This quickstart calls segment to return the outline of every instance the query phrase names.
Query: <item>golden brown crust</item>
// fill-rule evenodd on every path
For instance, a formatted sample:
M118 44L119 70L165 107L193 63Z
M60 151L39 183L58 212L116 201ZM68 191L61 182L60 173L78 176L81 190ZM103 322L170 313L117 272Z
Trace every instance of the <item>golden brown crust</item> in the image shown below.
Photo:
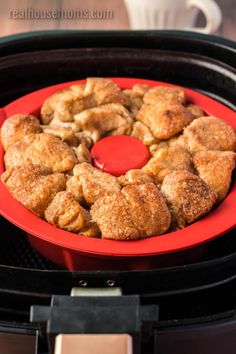
M98 225L101 231L102 238L107 238L119 240L129 240L141 238L144 238L144 234L136 228L132 221L132 217L128 211L128 204L123 196L119 191L113 195L107 195L98 199L93 205L90 212L91 212L92 218Z
M70 176L68 176L66 183L66 190L73 195L73 196L79 203L84 204L85 202L83 194L83 189L78 176L74 175Z
M74 151L77 158L78 163L81 163L86 162L91 163L91 158L90 153L86 146L83 144L81 144L76 147L73 147L73 151Z
M59 96L55 94L54 95L47 98L44 102L41 108L40 113L40 118L42 123L46 125L50 123L53 119L54 115L54 111L55 109L53 106L53 101L57 99L55 98Z
M168 230L170 223L170 216L169 211L163 197L157 187L152 183L144 183L146 184L131 185L124 187L121 191L129 205L129 212L131 213L133 222L138 229L144 232L145 236L148 237L162 234Z
M100 78L87 78L85 85L73 85L63 90L57 92L46 99L41 109L41 119L44 124L49 124L54 118L64 122L73 122L75 115L87 109L97 106L112 103L117 103L128 106L129 102L127 98L120 88L115 83L108 79Z
M56 129L61 128L69 129L75 133L79 132L78 131L78 128L75 123L74 121L70 122L62 121L57 117L53 117L49 124L44 125L41 127L49 127L56 130Z
M41 133L42 129L41 129L39 120L35 117L33 115L25 114L17 114L12 116L5 120L1 128L1 141L3 145L5 152L11 146L22 139L25 135L35 133Z
M97 141L107 133L114 135L130 134L132 129L132 125L133 121L128 111L125 107L120 104L113 104L108 104L86 110L75 116L75 121L80 130L82 130L90 136L95 143Z
M133 124L133 129L131 135L131 136L135 137L143 142L145 146L146 145L149 146L154 144L156 141L156 140L149 129L146 125L138 121Z
M71 146L77 146L79 142L79 141L76 135L75 131L69 128L58 126L59 127L55 127L48 125L42 125L41 127L44 133L49 134L50 134L59 138L66 143Z
M79 144L83 144L87 149L90 149L92 147L93 143L93 141L89 134L89 133L84 132L80 131L82 132L78 132L77 131L76 136L78 140Z
M123 187L130 184L140 184L149 183L153 183L153 179L145 173L140 169L135 169L131 170L128 170L126 174L121 176L117 179L121 186Z
M147 126L148 126L155 138L159 140L164 140L168 139L181 132L187 125L191 123L194 117L185 107L178 103L171 103L167 105L165 101L161 101L154 104L144 104L139 111L136 118Z
M45 211L45 219L51 224L55 226L66 230L71 232L78 233L86 226L86 222L88 218L88 212L82 207L80 205L74 198L71 194L65 191L57 193Z
M175 171L165 177L161 189L161 191L168 203L172 213L174 220L175 218L179 227L184 227L198 219L202 216L209 212L215 203L218 197L217 193L210 188L201 178L195 175L188 171Z
M122 91L118 86L118 85L111 80L103 78L102 78L91 77L86 79L85 94L88 95L93 95L94 99L96 103L95 105L102 105L112 103L118 103L125 106L128 106L129 102L128 102L127 98Z
M152 156L156 156L154 155L158 152L157 151L163 148L173 147L177 146L181 146L184 148L183 134L178 134L180 135L175 136L170 139L163 141L160 142L156 144L151 145L149 148L149 150Z
M188 110L192 113L195 118L199 118L200 117L205 116L205 114L203 110L198 106L193 104L189 104L187 107Z
M185 128L183 135L184 143L189 151L193 153L200 150L206 151L209 150L232 151L236 151L236 134L233 128L220 119L212 116L204 116L206 117L201 117L193 121L189 126Z
M67 185L71 192L76 191L75 197L79 200L83 201L80 194L82 189L83 198L88 205L93 204L96 200L102 196L115 193L120 190L120 186L118 182L116 177L99 170L87 163L83 163L75 166L73 171L74 175L71 180L69 180Z
M170 147L164 147L157 150L155 154L142 169L148 176L152 177L157 184L162 183L165 177L166 176L174 171L181 170L186 170L192 172L191 156L186 149L178 145Z
M54 118L64 122L73 122L74 118L74 115L88 108L95 106L95 103L92 95L86 94L84 92L84 86L80 85L82 89L78 90L72 89L71 87L57 92L51 96L47 98L42 106L41 111L41 119L42 123L46 125L50 123Z
M145 94L149 89L150 88L146 85L140 84L136 84L130 89L123 90L123 92L127 97L129 101L129 105L128 107L133 117L137 117L136 116L143 103L143 97Z
M87 221L85 226L79 233L79 234L87 237L98 238L102 235L101 234L99 227L98 229L98 225L92 220L90 219L88 220Z
M163 101L166 105L174 103L175 104L185 104L186 100L186 95L184 91L180 88L176 87L174 87L156 86L147 91L143 98L144 103L147 104L155 105L157 103L161 101Z
M147 183L145 184L129 185L123 188L122 191L112 195L99 198L94 204L91 209L92 219L97 222L102 234L102 238L105 238L119 240L126 240L139 239L161 234L162 234L168 230L170 223L170 213L160 192L153 183Z
M79 131L79 128L74 121L72 122L63 122L56 118L53 118L49 125L43 125L41 126L44 132L46 133L50 133L61 138L62 140L66 142L70 145L75 146L79 144L84 144L88 149L92 147L93 142L91 138L88 133L81 131Z
M132 90L132 95L135 97L141 97L143 98L146 93L147 93L150 88L148 85L144 84L136 84L132 87L131 92Z
M34 134L27 135L20 141L9 148L4 157L5 165L6 169L16 166L31 164L40 165L44 167L49 169L54 172L63 172L71 170L77 162L77 159L74 153L67 144L63 142L58 138L52 135L44 133Z
M218 201L223 200L227 194L230 186L231 180L232 172L235 167L235 161L236 153L229 151L199 151L194 154L193 158L193 162L196 169L200 177L214 190L218 193Z
M57 192L64 190L66 187L66 182L64 174L58 173L50 174L50 171L39 166L29 165L24 166L14 167L6 171L2 174L1 179L8 189L12 196L24 205L28 209L38 216L43 217L45 210Z

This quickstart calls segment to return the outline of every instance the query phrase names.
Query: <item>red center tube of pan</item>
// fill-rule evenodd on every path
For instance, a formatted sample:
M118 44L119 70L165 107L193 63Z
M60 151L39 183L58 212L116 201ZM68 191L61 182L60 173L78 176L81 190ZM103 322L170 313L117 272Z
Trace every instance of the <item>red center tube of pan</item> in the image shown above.
M146 164L150 157L150 153L148 149L140 140L133 137L122 135L118 135L116 136L110 136L103 139L95 143L91 151L91 155L94 166L99 169L112 175L118 177L124 174L128 171L132 169L140 169Z

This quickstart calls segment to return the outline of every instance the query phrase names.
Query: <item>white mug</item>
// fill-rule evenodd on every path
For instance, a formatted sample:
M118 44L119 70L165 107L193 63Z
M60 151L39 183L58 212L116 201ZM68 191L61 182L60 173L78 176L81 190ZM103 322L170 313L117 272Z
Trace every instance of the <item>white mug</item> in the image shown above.
M126 7L129 15L130 23L132 29L178 29L195 31L208 34L215 33L218 29L222 20L222 16L220 8L214 0L125 0ZM197 15L201 10L206 17L206 26L201 28L195 27Z

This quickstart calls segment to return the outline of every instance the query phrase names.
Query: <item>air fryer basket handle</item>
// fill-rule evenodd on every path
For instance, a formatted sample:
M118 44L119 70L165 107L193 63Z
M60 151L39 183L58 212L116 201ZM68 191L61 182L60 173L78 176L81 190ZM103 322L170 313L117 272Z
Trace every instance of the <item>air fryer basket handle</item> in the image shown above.
M132 341L132 337L127 334L58 334L55 340L54 354L65 354L80 351L78 352L89 354L98 354L102 353L117 354L133 354Z
M141 305L139 295L111 296L70 296L54 295L51 300L51 306L31 306L30 321L36 323L40 324L42 332L45 331L45 323L47 323L47 334L49 350L50 354L61 354L74 351L69 349L76 347L87 348L82 353L91 354L103 353L116 354L140 354L142 337L151 337L157 324L159 317L159 309L158 305ZM95 350L97 345L100 349L99 351Z

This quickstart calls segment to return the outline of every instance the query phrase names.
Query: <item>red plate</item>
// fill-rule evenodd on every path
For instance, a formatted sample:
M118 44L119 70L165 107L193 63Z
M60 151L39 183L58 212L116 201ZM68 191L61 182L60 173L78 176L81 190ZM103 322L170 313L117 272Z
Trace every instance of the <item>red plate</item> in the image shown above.
M180 251L206 242L221 235L236 226L236 183L234 182L230 192L221 205L200 220L189 226L184 229L173 232L160 236L156 236L141 240L133 241L117 241L88 238L64 231L49 224L45 221L37 217L29 211L13 198L1 182L0 185L0 213L6 218L16 225L35 237L34 243L45 241L50 244L51 252L45 252L49 258L53 259L53 244L58 248L62 248L65 259L73 250L73 256L76 253L104 257L142 257ZM61 84L42 89L25 96L9 104L0 111L0 126L7 117L17 113L27 113L39 116L40 107L46 98L55 92L73 84L84 83L85 79ZM184 89L187 95L188 100L198 105L209 115L214 115L231 125L236 131L236 113L218 102L208 97L194 91L188 89ZM161 82L141 79L125 78L112 78L121 88L126 89L130 88L137 83L149 85L151 87L159 85L174 87L173 85ZM0 173L4 172L4 165L3 161L4 153L2 145L0 145ZM58 260L59 263L64 264L71 268L65 260Z

